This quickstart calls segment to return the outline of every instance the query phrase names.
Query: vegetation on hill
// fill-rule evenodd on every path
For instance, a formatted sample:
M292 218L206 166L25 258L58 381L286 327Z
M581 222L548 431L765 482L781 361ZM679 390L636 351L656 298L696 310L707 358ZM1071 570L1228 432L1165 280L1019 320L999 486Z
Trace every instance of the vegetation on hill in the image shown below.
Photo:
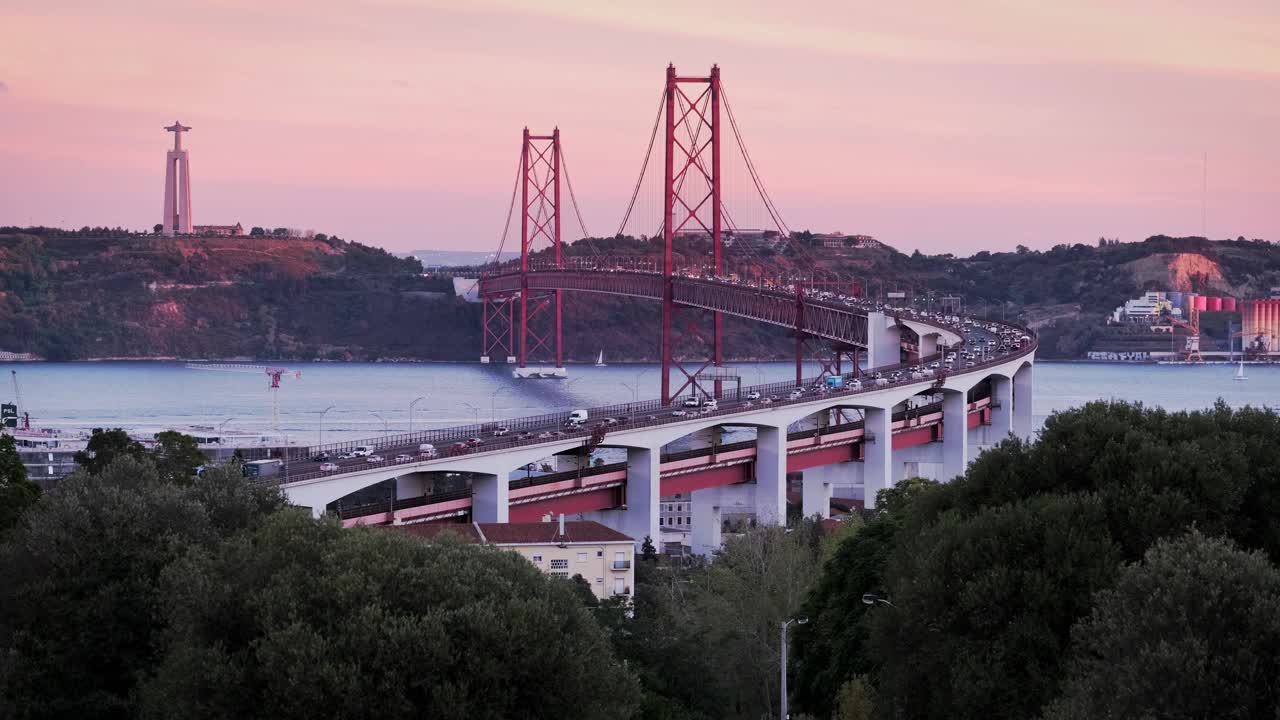
M278 237L279 229L252 236L224 238L167 238L92 227L76 231L0 227L0 350L31 352L53 360L105 357L169 357L367 360L381 359L474 360L481 352L481 306L454 298L451 274L423 276L417 260L398 258L380 249L320 234L310 238ZM779 249L732 247L725 250L727 270L746 276L802 272L844 292L904 292L922 299L958 295L973 314L1022 320L1041 332L1041 357L1077 357L1092 345L1112 308L1148 289L1179 289L1251 297L1280 285L1280 251L1263 240L1152 237L1143 242L1060 245L1047 251L981 252L971 256L903 254L888 248L822 248L804 233ZM658 352L659 318L650 302L619 297L568 295L564 315L566 353L573 360L590 360L603 348L612 360L652 360ZM785 331L727 317L725 324L725 354L733 359L786 358L791 350ZM658 240L624 237L582 239L566 247L569 258L608 256L660 257ZM673 255L678 266L706 265L711 249L705 238L679 238ZM457 275L474 277L474 269L458 269Z

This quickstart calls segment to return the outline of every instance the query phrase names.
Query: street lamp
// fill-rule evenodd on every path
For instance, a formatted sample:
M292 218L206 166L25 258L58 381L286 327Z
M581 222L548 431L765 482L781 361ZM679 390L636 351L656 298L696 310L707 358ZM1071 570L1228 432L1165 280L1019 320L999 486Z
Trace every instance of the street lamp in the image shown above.
M225 425L231 421L237 419L234 417L230 417L219 423L218 430L220 437L223 432ZM221 436L218 441L221 442Z
M464 401L460 403L473 412L474 416L474 422L479 425L479 409L467 402Z
M500 386L491 393L491 423L496 421L496 398L498 394L509 389L507 386Z
M325 414L336 407L331 405L323 410L320 414L319 423L319 438L318 445L323 446L323 422Z
M413 431L413 414L414 406L419 402L427 398L427 396L420 396L412 401L409 405L409 432L412 433Z
M894 607L892 603L886 598L876 593L864 593L861 599L863 604L870 606L880 603L892 607Z
M780 670L781 681L780 686L780 719L785 720L789 717L788 706L788 699L787 676L788 629L790 625L795 624L803 625L808 622L808 617L799 617L786 620L781 623L781 637Z
M384 435L389 432L388 424L386 420L379 414L373 411L368 412L383 422L384 428Z

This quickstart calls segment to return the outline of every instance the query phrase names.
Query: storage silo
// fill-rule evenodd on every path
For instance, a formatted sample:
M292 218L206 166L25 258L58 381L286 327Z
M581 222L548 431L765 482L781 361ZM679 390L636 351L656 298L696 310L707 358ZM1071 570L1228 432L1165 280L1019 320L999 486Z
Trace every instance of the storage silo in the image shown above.
M1224 297L1221 299L1222 303L1222 310L1228 312L1233 312L1237 311L1237 306L1236 299L1232 297Z
M1222 312L1222 297L1206 297L1206 311L1211 312Z

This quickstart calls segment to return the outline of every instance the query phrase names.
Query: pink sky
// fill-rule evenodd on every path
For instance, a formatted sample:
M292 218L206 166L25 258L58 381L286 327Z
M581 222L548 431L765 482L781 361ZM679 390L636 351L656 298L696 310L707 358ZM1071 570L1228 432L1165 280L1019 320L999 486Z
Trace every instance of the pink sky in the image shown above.
M1272 0L1142 0L862 2L590 2L506 0L205 0L5 0L0 23L0 224L151 226L161 219L164 151L173 140L162 128L177 119L195 128L183 141L191 152L194 222L314 228L393 249L493 249L501 232L523 125L540 131L559 124L587 225L597 235L616 229L639 168L668 61L687 74L703 74L717 62L754 157L790 227L870 233L906 251L957 252L1095 241L1100 234L1134 241L1155 233L1200 234L1202 154L1209 158L1208 235L1280 238L1280 4Z

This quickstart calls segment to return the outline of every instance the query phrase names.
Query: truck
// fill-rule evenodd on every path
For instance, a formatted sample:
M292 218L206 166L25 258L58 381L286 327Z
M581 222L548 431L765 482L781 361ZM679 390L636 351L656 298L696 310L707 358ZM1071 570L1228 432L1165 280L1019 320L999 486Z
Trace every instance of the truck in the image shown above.
M283 463L281 459L268 459L264 460L249 461L243 464L242 471L244 477L251 478L261 478L270 477L280 474Z
M845 385L844 378L840 376L830 376L825 378L826 386L829 390L837 390L844 389Z

